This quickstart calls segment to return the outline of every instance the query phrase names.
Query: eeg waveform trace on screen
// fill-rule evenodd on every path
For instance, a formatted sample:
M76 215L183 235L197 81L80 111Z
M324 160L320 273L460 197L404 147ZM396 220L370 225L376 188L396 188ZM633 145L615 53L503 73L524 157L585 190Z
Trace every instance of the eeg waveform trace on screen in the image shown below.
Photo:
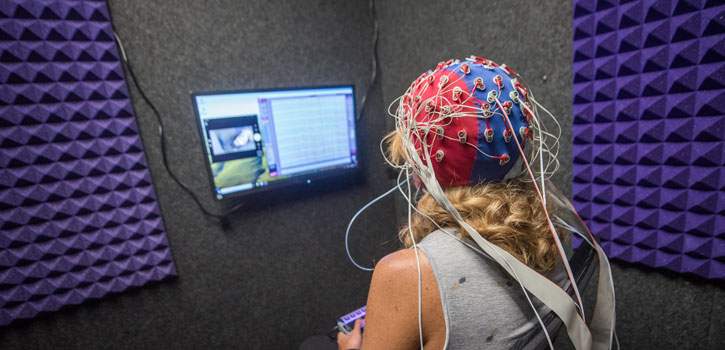
M325 172L356 167L358 163L356 144L354 94L352 85L334 87L241 92L197 93L192 95L212 178L212 182L217 199L262 187L275 185Z

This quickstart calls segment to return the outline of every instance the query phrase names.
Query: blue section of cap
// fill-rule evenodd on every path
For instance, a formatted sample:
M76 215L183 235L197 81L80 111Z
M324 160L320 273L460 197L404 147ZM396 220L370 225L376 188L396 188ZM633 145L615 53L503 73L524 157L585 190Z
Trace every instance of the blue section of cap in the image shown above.
M500 156L505 153L509 155L510 159L507 164L501 165L499 159L491 158L477 151L472 170L469 184L502 180L521 155L515 141L511 138L509 143L505 142L504 133L507 124L500 109L495 101L491 105L491 110L497 113L488 119L489 126L495 131L492 143L486 141L485 134L487 127L485 120L481 118L478 119L478 142L477 147L483 152L489 155ZM487 102L488 92L494 90L498 91L498 87L494 81L494 77L498 75L502 77L503 87L498 97L501 104L511 100L509 93L515 90L506 71L498 67L491 69L486 68L480 63L475 63L471 61L460 61L462 62L447 67L446 70L453 72L463 80L468 88L468 92L474 90L473 96L480 101ZM513 106L508 117L513 127L512 131L514 136L518 139L523 149L524 143L519 132L521 126L527 127L522 110L519 105L512 101ZM476 77L482 77L486 90L474 89ZM460 67L466 63L470 69L470 74L464 74ZM480 110L481 104L474 100L475 105Z

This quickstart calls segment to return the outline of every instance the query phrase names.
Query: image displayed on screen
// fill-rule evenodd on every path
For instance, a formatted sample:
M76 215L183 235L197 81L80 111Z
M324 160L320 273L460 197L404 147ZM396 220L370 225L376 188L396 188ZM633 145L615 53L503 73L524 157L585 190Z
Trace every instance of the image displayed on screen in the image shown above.
M254 141L254 131L252 127L248 126L244 126L242 127L237 127L214 130L210 130L210 140L213 154L218 155L252 150L256 149Z
M258 115L249 115L247 116L241 116L203 119L205 131L206 129L207 145L209 150L212 163L215 163L237 159L253 157L259 157L263 155L262 142L262 138L259 132Z
M353 87L334 87L330 88L302 89L196 95L194 99L208 157L217 198L221 200L226 195L259 187L273 185L295 177L304 177L323 171L357 167L357 152L355 143Z

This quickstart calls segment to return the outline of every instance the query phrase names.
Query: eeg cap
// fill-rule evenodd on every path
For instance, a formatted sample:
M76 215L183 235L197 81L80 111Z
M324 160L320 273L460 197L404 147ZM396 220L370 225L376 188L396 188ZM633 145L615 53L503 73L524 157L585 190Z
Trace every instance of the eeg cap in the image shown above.
M514 72L504 65L500 66L490 61L477 56L464 61L454 60L442 62L434 69L424 73L413 82L401 99L397 113L404 123L414 121L414 127L409 129L411 134L403 136L411 139L422 160L426 158L423 151L429 152L435 176L441 186L446 187L506 180L519 175L526 170L521 157L522 149L527 156L533 155L533 134L531 108L528 104L527 92L519 82Z

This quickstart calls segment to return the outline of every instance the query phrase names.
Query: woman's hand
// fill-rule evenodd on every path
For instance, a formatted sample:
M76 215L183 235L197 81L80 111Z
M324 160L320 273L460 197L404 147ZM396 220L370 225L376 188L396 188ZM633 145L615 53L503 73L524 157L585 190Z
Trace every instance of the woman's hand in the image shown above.
M354 324L354 328L350 334L345 334L342 332L338 332L337 338L338 346L338 350L357 350L361 349L362 343L362 338L361 327L363 323L363 319L357 319Z

